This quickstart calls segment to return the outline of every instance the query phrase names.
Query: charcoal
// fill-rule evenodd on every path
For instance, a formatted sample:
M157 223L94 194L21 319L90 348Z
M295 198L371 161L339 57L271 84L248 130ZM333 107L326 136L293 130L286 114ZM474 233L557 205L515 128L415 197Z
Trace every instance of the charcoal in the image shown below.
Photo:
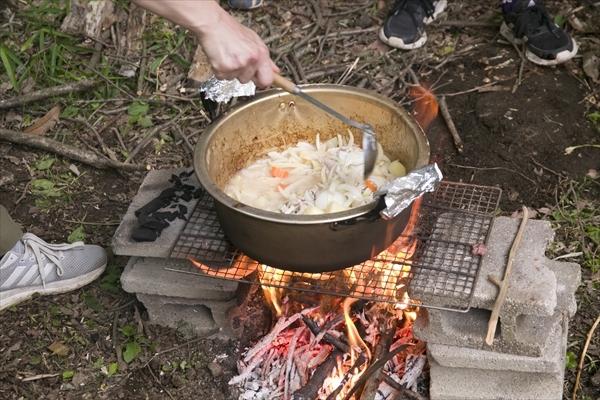
M187 202L191 200L193 197L191 193L183 193L180 197L182 200Z
M149 215L154 212L164 207L169 203L165 201L165 200L159 197L152 200L142 207L135 211L135 216L139 218L141 214L142 215Z
M153 229L146 227L142 226L137 228L132 232L132 237L135 241L140 242L150 242L155 241L158 236L157 232Z

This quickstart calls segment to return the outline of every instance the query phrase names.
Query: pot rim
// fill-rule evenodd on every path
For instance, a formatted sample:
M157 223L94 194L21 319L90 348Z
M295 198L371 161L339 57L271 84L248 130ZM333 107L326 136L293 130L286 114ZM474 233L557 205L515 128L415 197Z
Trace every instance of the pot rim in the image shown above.
M210 139L225 120L243 112L257 102L263 101L273 98L283 98L295 96L280 89L268 89L257 94L250 100L236 104L212 122L202 133L195 146L193 163L196 175L201 185L216 201L229 208L258 219L279 223L303 225L319 223L333 223L340 222L363 216L368 213L378 205L380 199L376 199L371 203L345 211L315 215L291 215L262 210L242 203L232 198L217 186L209 175L204 161ZM430 150L428 140L421 127L406 110L390 99L370 90L348 86L328 84L310 84L301 86L303 91L309 94L313 93L333 91L352 94L360 94L371 97L406 116L405 120L415 134L419 155L415 168L422 167L429 164Z

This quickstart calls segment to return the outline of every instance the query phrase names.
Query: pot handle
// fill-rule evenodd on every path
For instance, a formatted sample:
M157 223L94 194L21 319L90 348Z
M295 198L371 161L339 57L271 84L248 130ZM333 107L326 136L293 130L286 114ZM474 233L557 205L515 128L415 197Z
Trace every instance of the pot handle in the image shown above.
M367 223L374 222L378 220L383 219L380 213L386 206L384 196L381 196L378 201L377 205L375 207L365 214L357 217L348 219L346 220L333 222L329 224L329 228L334 231L341 231L349 228L359 223Z

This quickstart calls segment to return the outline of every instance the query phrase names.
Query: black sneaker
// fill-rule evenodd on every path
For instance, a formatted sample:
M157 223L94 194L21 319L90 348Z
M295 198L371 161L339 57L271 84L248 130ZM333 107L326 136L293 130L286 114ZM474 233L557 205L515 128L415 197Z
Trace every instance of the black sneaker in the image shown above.
M513 4L511 12L504 13L504 21L499 32L508 40L516 44L525 43L527 48L525 55L527 59L536 64L546 66L560 64L572 58L577 52L578 48L576 43L565 31L555 24L543 5L536 0L518 0Z
M424 45L428 39L425 30L425 26L435 20L440 13L444 10L447 4L447 0L441 0L437 1L429 0L397 0L392 9L389 16L385 21L379 33L379 38L385 43L393 47L405 50L415 49Z
M228 0L228 3L232 8L240 10L249 10L262 6L262 0Z

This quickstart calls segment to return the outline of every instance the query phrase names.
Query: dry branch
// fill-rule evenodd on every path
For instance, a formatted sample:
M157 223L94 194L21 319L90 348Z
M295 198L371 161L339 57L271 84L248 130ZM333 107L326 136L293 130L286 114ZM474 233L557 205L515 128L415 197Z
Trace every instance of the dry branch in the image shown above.
M456 148L458 152L462 154L463 150L463 146L462 141L457 131L452 119L444 96L442 96L438 102L440 110L445 121L451 134Z
M583 370L583 365L587 351L588 347L594 332L600 322L600 316L598 316L587 335L586 341L583 348L582 353L578 367L575 384L574 385L572 399L576 400L576 396L580 379L582 368Z
M346 395L343 400L349 400L356 391L364 385L371 375L380 369L383 368L386 363L402 351L408 347L413 345L411 344L404 344L399 346L381 358L376 361L362 374L360 378Z
M89 151L71 146L51 139L0 128L0 140L36 148L56 154L70 159L75 160L99 169L114 168L129 172L138 171L144 171L150 169L150 166L146 165L127 164L99 156Z
M500 313L506 297L510 281L510 277L517 249L522 238L529 216L527 207L523 206L523 218L516 236L510 250L504 277L501 281L493 275L489 274L488 279L498 286L500 290L493 307L488 326L488 330L486 338L486 343L491 346L493 342L497 324Z
M5 100L0 100L0 109L10 108L26 104L38 100L69 93L83 91L92 88L99 83L93 79L88 79L80 81L50 88L40 90L24 95L15 97Z

